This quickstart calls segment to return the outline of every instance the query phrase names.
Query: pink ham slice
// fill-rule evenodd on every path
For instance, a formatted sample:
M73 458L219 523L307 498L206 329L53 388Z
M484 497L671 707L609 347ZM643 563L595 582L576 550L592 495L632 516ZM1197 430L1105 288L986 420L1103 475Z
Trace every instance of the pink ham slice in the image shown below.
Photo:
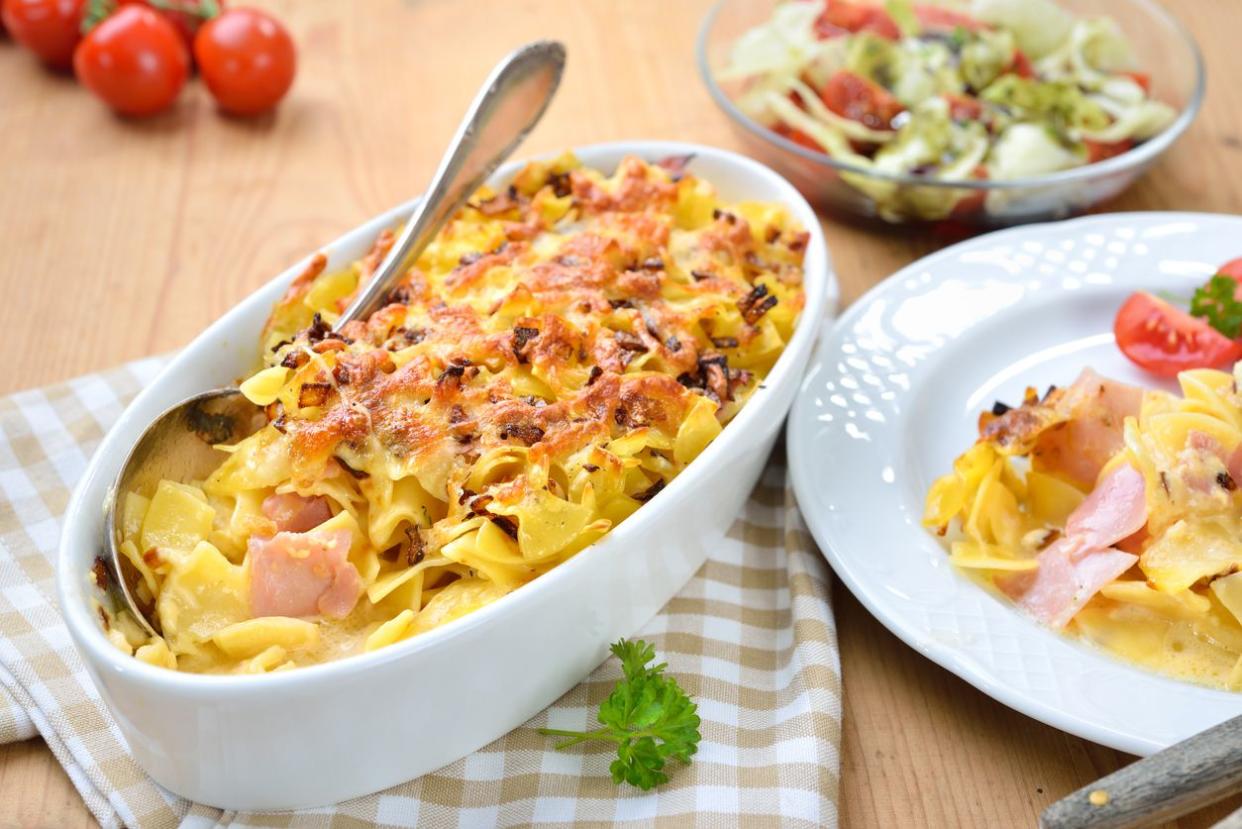
M1105 585L1119 577L1138 561L1138 556L1120 551L1111 547L1142 529L1146 523L1145 483L1141 474L1127 463L1118 467L1100 482L1092 493L1069 517L1064 536L1039 554L1037 570L996 579L997 586L1039 621L1056 628L1064 627L1083 606Z
M1112 549L1099 549L1075 556L1072 541L1063 538L1046 549L1038 557L1039 568L1035 571L997 581L999 587L1017 601L1018 605L1044 624L1057 628L1063 628L1101 588L1123 574L1138 561L1138 556Z
M1102 480L1091 493L1068 518L1065 535L1076 542L1080 548L1088 550L1110 547L1139 531L1146 524L1147 514L1145 494L1145 482L1142 475L1131 465L1125 464L1118 467Z
M251 570L251 605L253 616L310 616L320 614L334 618L343 618L351 612L364 588L358 570L347 560L351 542L350 530L314 530L302 533L282 532L269 539L254 537L249 540L248 553Z
M1103 467L1121 449L1123 442L1123 426L1125 417L1139 414L1142 398L1141 389L1103 377L1088 367L1058 401L1055 408L1066 417L1065 422L1044 431L1037 440L1033 453L1036 467L1040 470L1058 472L1086 486L1093 484Z
M322 497L307 497L292 493L281 493L267 497L262 504L262 512L276 524L278 531L296 532L300 533L312 529L332 517L331 510L326 499Z

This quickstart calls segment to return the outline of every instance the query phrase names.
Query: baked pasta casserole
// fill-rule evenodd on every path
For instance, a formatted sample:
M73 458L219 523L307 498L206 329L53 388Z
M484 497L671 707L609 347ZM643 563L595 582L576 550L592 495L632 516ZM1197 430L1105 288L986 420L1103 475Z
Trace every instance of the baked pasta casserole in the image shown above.
M380 648L448 623L511 592L587 548L652 498L704 450L762 382L789 340L803 304L802 259L808 236L778 204L722 203L708 183L686 172L686 158L651 164L627 157L611 176L583 167L569 153L553 161L530 163L500 192L482 188L424 251L382 309L335 332L333 322L390 249L393 233L381 233L369 255L341 271L328 271L322 254L314 258L274 308L261 336L261 366L241 384L242 393L266 410L267 424L237 444L217 447L228 455L205 481L162 481L151 491L125 492L121 509L122 552L141 576L137 591L155 607L162 636L149 638L126 613L104 614L110 640L148 663L191 672L254 673L282 670Z

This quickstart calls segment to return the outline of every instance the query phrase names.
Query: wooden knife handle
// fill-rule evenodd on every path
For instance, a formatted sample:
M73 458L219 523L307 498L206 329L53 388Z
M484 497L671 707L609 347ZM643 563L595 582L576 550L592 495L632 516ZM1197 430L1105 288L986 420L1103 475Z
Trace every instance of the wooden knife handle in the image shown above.
M1212 803L1242 789L1242 715L1189 738L1167 749L1119 770L1052 804L1041 815L1039 824L1042 829L1121 829L1148 825L1171 819Z
M1239 808L1223 819L1215 824L1211 829L1242 829L1242 808Z

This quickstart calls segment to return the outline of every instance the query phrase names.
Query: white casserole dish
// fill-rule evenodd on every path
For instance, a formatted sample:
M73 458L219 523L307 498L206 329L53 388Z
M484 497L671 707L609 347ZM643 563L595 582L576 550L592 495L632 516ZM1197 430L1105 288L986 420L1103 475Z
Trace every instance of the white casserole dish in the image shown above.
M583 164L609 171L628 153L653 161L669 155L694 154L689 170L714 184L724 200L760 200L782 202L811 234L805 257L805 309L795 334L766 381L728 427L681 476L599 543L509 596L453 623L377 652L288 672L254 677L184 674L157 668L127 657L107 642L92 607L88 571L101 549L104 497L135 439L161 410L200 390L229 384L253 366L257 335L271 307L304 264L300 262L247 298L191 342L131 404L100 446L69 502L59 551L58 598L73 640L139 764L161 785L192 800L227 809L295 809L328 804L383 789L429 772L478 749L529 719L579 682L607 656L608 643L635 632L687 582L728 528L756 481L790 407L823 320L835 310L837 288L817 216L791 185L766 167L722 149L670 142L622 142L578 149ZM377 233L408 215L412 202L376 217L324 248L332 268L365 255ZM521 166L519 162L502 168L493 179L503 183Z

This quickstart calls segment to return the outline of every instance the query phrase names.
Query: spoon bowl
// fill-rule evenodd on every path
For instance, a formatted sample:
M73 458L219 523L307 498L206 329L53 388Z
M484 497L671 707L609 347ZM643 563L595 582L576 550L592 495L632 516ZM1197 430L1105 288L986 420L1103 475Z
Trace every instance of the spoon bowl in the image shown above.
M121 551L122 531L121 499L126 492L152 492L161 480L188 481L203 479L219 466L226 454L216 446L235 443L251 435L268 422L264 410L249 400L237 389L225 388L205 392L178 403L158 416L143 433L126 459L108 500L106 517L108 558L111 563L111 578L107 583L116 609L128 606L137 622L155 636L161 633L153 597L139 586L143 575Z

